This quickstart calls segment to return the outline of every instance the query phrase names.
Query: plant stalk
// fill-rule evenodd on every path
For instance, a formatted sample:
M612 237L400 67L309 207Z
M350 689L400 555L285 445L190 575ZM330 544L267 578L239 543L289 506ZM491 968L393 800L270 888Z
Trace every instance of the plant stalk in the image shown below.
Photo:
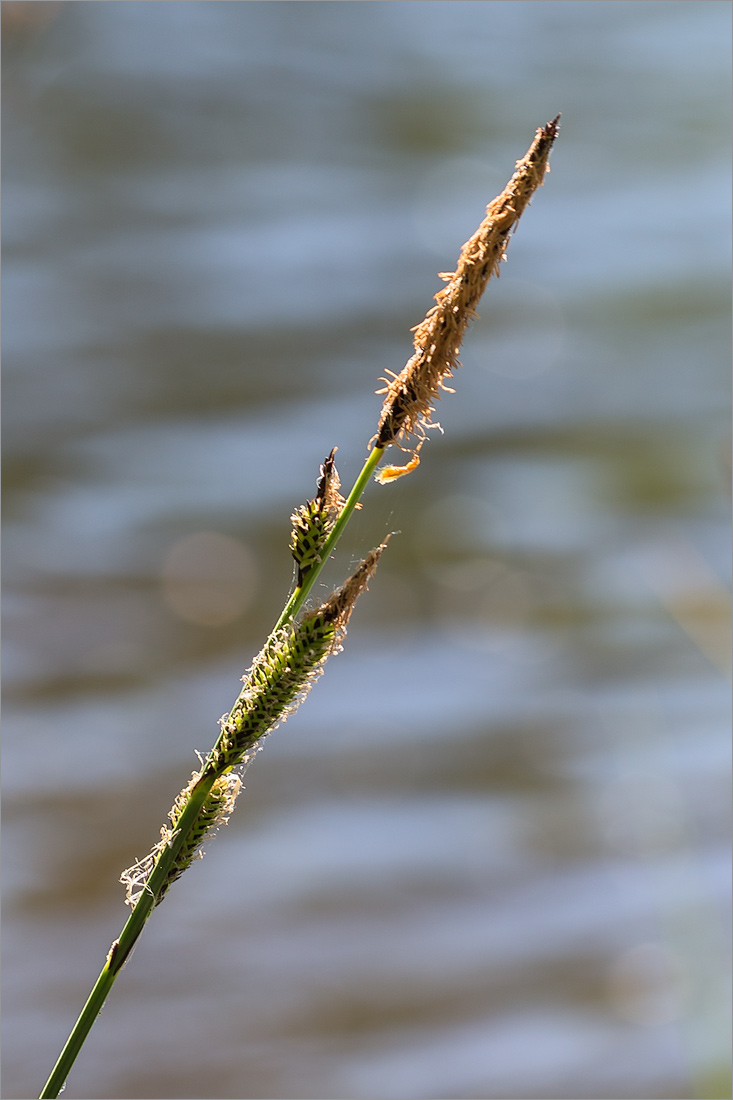
M383 471L390 480L417 467L426 429L435 426L428 420L444 383L458 365L457 354L466 328L487 283L498 268L512 232L536 188L542 185L551 149L558 132L559 115L538 131L526 156L516 164L515 173L503 192L489 204L483 223L461 251L456 272L442 277L448 281L422 324L415 329L414 354L401 373L384 380L386 396L374 444L315 561L303 575L290 596L267 643L282 629L295 628L295 620L389 445L403 446L410 438L418 441L408 466ZM218 780L248 759L224 743L233 734L229 721L223 721L221 733L198 774L194 776L171 813L172 830L163 829L161 843L154 848L155 861L148 877L132 878L133 885L144 884L118 939L113 942L99 977L40 1096L40 1100L57 1097L119 973L134 948L146 922L176 868L176 862ZM354 601L375 569L383 544L366 557L357 571L323 606L339 616L329 621L343 632ZM298 685L291 680L291 692L269 729L281 719ZM270 731L254 729L244 753ZM311 661L319 661L326 656L310 649ZM275 710L265 712L269 721Z

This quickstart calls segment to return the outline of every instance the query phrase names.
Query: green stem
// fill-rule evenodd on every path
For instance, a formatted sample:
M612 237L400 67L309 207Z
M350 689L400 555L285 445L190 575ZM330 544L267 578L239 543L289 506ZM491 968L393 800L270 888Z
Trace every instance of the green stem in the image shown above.
M177 824L173 839L161 852L154 868L119 937L110 948L105 964L40 1096L40 1100L58 1097L79 1052L125 962L131 953L155 904L156 899L172 868L183 844L217 778L215 773L205 771L194 788Z
M134 947L189 833L218 776L212 762L216 751L215 745L177 823L172 841L161 851L153 870L118 939L113 943L104 966L40 1096L40 1100L58 1097L72 1067L119 973ZM384 448L375 447L370 453L323 548L320 561L309 572L302 585L296 588L287 602L275 628L280 628L293 620L305 601L314 583L338 540L384 453Z

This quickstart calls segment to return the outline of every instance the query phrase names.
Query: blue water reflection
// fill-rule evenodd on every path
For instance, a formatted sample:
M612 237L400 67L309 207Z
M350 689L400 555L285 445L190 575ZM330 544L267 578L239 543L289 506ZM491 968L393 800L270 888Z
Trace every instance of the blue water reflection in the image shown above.
M301 711L266 742L231 820L154 916L77 1063L67 1094L83 1097L610 1097L722 1095L729 1052L729 783L729 6L710 2L167 3L3 4L4 41L5 943L5 1094L36 1096L125 916L118 874L154 844L171 801L211 742L290 585L289 513L313 492L319 465L334 444L344 485L357 474L378 415L377 378L409 357L411 329L538 126L564 112L551 174L525 216L465 344L455 390L438 407L440 424L413 476L368 493L323 581L323 592L388 531L397 531L337 657Z

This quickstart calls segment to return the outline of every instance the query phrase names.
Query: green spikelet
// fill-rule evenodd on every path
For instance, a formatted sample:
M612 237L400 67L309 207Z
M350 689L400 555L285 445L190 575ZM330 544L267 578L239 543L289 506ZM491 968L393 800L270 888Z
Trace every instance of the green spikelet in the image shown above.
M259 748L259 742L280 722L296 709L320 673L329 654L340 647L354 604L376 569L379 558L388 540L371 551L343 586L333 593L325 603L304 616L298 624L274 632L244 678L244 687L229 715L221 720L222 732L209 766L218 772L246 763Z
M318 507L317 499L298 509L291 517L293 525L290 548L297 567L297 586L301 587L309 570L320 561L320 552L329 534L328 514Z
M353 607L374 573L380 556L386 545L386 541L367 555L348 580L321 605L305 615L297 624L274 631L244 678L244 686L231 712L221 720L221 734L214 749L201 770L193 774L189 783L178 795L169 814L170 825L162 826L160 841L145 858L123 872L121 879L127 890L127 903L134 907L162 853L172 843L182 814L198 784L208 777L217 776L155 900L156 906L175 880L198 858L202 857L201 846L206 837L228 819L241 786L240 778L234 770L246 764L259 749L264 738L296 709L320 673L330 653L340 648Z
M221 720L222 731L212 763L217 771L234 767L245 762L260 740L293 711L307 693L336 641L336 627L320 609L291 628L283 628L272 635L244 678L245 685L229 715Z
M230 772L219 777L214 783L155 901L156 906L162 900L171 884L178 879L194 860L203 858L202 844L220 825L225 824L232 810L241 786L239 775ZM191 792L201 778L201 772L194 772L188 784L178 795L169 813L170 827L166 825L161 828L161 840L146 857L124 871L119 880L127 887L126 903L133 907L144 889L161 851L166 848L174 836L178 822Z
M340 482L334 460L336 449L334 447L321 467L316 497L295 511L291 517L293 527L291 535L290 549L297 568L297 587L301 587L309 570L321 561L320 553L344 505L344 501L339 492Z

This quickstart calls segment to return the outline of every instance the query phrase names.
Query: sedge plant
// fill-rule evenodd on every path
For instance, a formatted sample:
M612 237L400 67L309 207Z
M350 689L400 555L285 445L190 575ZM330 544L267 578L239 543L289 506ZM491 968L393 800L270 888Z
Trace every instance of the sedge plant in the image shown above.
M270 732L296 709L322 671L327 658L342 647L350 614L375 571L387 541L372 550L340 588L315 608L303 609L308 596L372 477L383 485L415 470L432 422L435 403L457 367L462 339L490 277L498 273L511 235L536 189L542 184L559 126L559 115L539 130L503 192L489 203L483 222L462 248L455 271L439 275L445 283L423 321L414 329L414 352L402 371L382 379L384 398L376 433L368 443L366 460L346 499L341 495L334 448L322 464L315 497L292 514L291 551L296 567L295 585L274 628L243 679L243 687L231 711L220 720L220 733L213 747L177 797L157 843L146 857L121 874L131 912L118 938L113 941L98 978L40 1096L41 1100L58 1096L90 1030L152 912L174 882L202 853L201 844L229 818L241 786L241 774ZM378 468L389 446L409 456L407 463Z

